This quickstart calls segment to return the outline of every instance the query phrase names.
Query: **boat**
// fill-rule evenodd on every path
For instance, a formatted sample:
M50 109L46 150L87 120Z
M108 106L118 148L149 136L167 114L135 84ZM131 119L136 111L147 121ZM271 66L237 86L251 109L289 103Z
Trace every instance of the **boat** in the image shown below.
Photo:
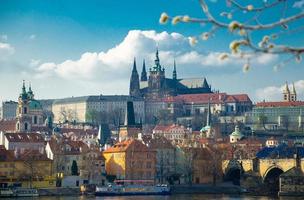
M12 189L8 188L1 188L0 191L0 197L11 197L15 196L14 193L14 191Z
M35 197L39 196L38 190L37 189L25 188L16 188L14 191L15 196L18 197Z
M122 182L125 184L116 184L117 182L114 184L109 184L106 186L96 186L95 196L117 196L138 195L170 195L171 193L170 188L169 186L164 184L154 185L150 185L138 184L135 180L135 183L132 179L132 184L126 184L126 181L120 181L120 183Z
M9 188L2 188L4 189L0 189L0 197L35 197L39 196L37 189L25 188L13 188L15 189Z

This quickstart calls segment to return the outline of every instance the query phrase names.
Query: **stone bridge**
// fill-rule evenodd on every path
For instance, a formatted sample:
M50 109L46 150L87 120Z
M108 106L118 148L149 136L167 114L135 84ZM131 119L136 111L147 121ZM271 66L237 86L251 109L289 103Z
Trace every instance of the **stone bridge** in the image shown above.
M263 181L269 176L279 176L280 174L285 172L292 168L297 166L297 159L293 158L268 159L268 158L264 159L260 159L254 158L256 159L242 159L224 160L222 163L222 169L224 176L226 179L230 179L228 178L233 175L238 174L242 175L244 173L252 171L252 172L256 172L261 177ZM304 159L300 159L300 165L303 172L304 170Z

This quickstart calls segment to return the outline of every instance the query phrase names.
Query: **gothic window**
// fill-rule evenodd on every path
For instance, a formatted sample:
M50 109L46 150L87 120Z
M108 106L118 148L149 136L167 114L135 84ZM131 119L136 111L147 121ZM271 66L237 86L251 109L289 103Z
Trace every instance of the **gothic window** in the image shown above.
M28 129L28 123L25 123L24 126L24 130L27 131Z

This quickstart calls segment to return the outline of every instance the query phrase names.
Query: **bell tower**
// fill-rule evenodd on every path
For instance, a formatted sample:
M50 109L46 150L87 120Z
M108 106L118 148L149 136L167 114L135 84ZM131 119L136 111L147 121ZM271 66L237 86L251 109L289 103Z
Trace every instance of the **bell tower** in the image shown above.
M290 93L290 101L294 101L292 102L297 101L297 95L296 90L293 82L292 87L292 89Z
M163 97L165 92L165 69L161 67L160 62L158 48L156 51L155 65L152 67L154 68L150 68L150 72L149 76L148 85L150 98L155 99L161 97Z
M290 98L290 92L287 81L286 82L286 83L283 90L283 100L288 102L288 101L292 100Z

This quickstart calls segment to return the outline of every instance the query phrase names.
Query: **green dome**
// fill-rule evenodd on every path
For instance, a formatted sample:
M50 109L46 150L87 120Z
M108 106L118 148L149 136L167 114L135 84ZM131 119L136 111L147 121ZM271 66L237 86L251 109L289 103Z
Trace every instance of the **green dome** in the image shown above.
M29 108L32 109L42 109L42 107L39 101L35 100L31 100L29 104Z
M240 131L238 126L235 126L235 131L231 133L231 136L238 136L242 137L243 135Z

